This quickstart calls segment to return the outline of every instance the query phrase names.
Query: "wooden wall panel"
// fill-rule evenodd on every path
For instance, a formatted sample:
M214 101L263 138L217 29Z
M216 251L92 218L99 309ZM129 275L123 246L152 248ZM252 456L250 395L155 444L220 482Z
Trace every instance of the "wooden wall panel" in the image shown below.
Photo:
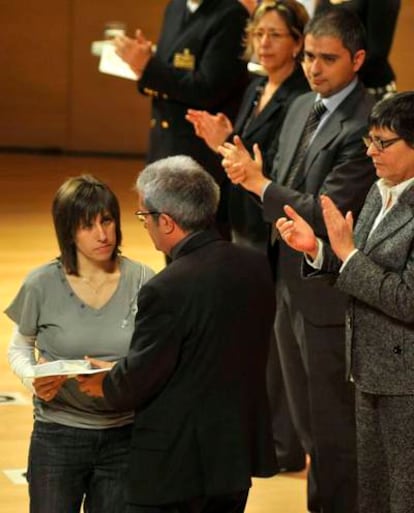
M70 0L38 1L18 1L0 0L0 15L1 19L0 46L0 146L40 147L49 146L62 147L67 139L68 64L69 46L68 20Z
M397 87L401 91L414 89L414 68L412 64L413 59L411 46L414 34L414 0L402 0L401 5L401 9L398 21L392 49L390 59L396 74Z
M137 94L135 82L98 73L98 58L90 54L91 41L102 39L105 24L109 21L124 21L131 36L139 26L155 43L158 37L163 11L169 0L140 1L136 0L30 0L21 1L0 0L0 16L3 23L0 35L0 147L41 148L57 147L63 150L144 154L147 146L150 100ZM414 24L414 0L403 0L391 56L391 60L397 75L397 83L400 90L414 89L414 69L411 65L411 42Z
M138 93L134 81L98 73L98 58L90 54L91 41L102 39L105 25L108 21L121 21L126 23L128 35L133 35L137 27L141 28L148 37L156 42L166 1L141 2L128 0L97 0L93 1L73 0L73 40L71 64L71 94L69 106L70 129L69 133L68 150L83 150L142 153L146 152L148 136L150 100Z

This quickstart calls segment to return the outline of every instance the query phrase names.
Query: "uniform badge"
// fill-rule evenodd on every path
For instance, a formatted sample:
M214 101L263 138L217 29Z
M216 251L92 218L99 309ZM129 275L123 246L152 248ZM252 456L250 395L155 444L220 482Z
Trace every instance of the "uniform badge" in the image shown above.
M187 70L191 70L190 71L195 69L195 57L190 51L187 47L182 53L178 53L178 52L174 54L173 64L175 68Z

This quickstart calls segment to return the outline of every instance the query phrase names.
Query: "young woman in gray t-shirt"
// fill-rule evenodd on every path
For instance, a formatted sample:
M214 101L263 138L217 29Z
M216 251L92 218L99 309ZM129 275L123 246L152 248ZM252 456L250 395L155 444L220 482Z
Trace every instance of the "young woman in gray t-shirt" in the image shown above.
M58 190L53 203L52 212L60 253L60 257L34 270L29 274L6 313L16 324L9 348L9 361L13 370L34 394L34 424L29 451L28 474L31 513L79 512L83 501L89 513L122 513L125 508L123 500L123 474L126 469L131 427L133 418L132 412L117 412L103 399L91 398L79 390L77 382L69 373L33 378L38 363L62 360L80 360L87 356L108 361L108 367L127 353L133 329L140 287L155 274L149 268L120 255L119 248L121 243L120 212L118 200L107 186L91 176L80 176L66 181Z

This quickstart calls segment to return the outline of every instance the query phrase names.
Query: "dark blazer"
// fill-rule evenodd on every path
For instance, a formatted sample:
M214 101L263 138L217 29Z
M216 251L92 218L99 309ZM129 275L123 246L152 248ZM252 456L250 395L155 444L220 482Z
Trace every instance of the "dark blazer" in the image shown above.
M266 189L263 200L264 216L267 221L272 222L284 215L283 206L290 203L311 225L319 237L327 237L318 198L321 193L329 195L343 213L350 210L357 216L364 202L367 193L375 178L375 171L371 161L367 156L362 140L368 129L367 120L373 101L360 83L355 88L336 109L317 133L307 153L303 173L293 185L293 189L284 186L304 126L315 99L315 93L309 93L301 96L294 101L286 117L281 133L278 152L272 172L275 181ZM310 280L306 281L301 279L301 255L287 247L283 242L278 242L277 268L281 270L277 277L277 282L288 289L291 301L300 309L308 320L320 326L344 324L345 295L325 284Z
M133 430L130 465L127 487L127 501L137 504L159 504L177 502L199 496L224 494L249 489L251 476L268 476L276 473L265 382L265 369L274 313L274 292L265 255L220 239L210 232L200 232L187 241L171 264L146 284L140 291L135 329L128 356L114 368L104 382L104 392L111 404L120 409L136 408L136 416Z
M348 367L348 375L352 369L353 378L357 386L364 392L383 395L414 394L414 244L414 185L403 192L398 201L369 237L370 230L381 208L381 198L377 186L373 185L355 228L355 244L361 250L351 258L336 280L336 287L350 296L346 327L346 344ZM325 252L324 270L337 276L341 263L327 246Z
M360 78L366 86L372 88L382 87L395 79L395 74L388 60L388 58L391 48L401 3L401 0L343 0L340 5L354 11L359 17L366 30L367 56L366 60L359 73ZM333 5L330 0L319 0L319 4L315 12L328 8Z
M240 135L246 148L251 152L255 143L259 145L265 161L271 164L277 150L279 135L287 110L295 98L309 90L309 86L300 65L281 85L264 108L258 115L254 117L253 112L260 97L260 93L266 82L267 78L257 78L252 81L245 93L234 127L234 134ZM266 251L269 235L269 225L263 221L263 211L256 198L239 186L232 185L230 197L230 221L235 241L242 240L249 243L258 249Z
M150 143L148 158L149 162L172 155L183 154L190 155L202 165L220 182L224 179L225 175L212 150L195 134L192 124L184 119L188 108L203 109L212 113L223 112L233 120L238 110L243 92L248 82L247 65L242 59L244 30L248 17L247 11L238 0L205 0L189 20L185 21L187 11L186 0L171 0L166 9L161 34L154 57L150 60L138 84L140 92L152 96L152 113Z

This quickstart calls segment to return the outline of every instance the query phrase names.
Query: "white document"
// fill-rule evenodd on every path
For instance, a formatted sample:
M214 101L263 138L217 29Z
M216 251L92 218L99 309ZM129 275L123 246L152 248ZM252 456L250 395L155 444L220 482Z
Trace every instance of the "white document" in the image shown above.
M101 369L93 368L89 361L85 360L57 360L36 365L32 367L32 372L30 375L26 375L25 378L35 378L60 375L75 376L81 374L92 374L102 372L106 372L110 370L110 368Z
M122 60L115 52L115 48L112 43L108 42L108 43L103 44L99 67L100 72L116 76L123 78L134 80L139 79L135 72L131 69L129 65Z

